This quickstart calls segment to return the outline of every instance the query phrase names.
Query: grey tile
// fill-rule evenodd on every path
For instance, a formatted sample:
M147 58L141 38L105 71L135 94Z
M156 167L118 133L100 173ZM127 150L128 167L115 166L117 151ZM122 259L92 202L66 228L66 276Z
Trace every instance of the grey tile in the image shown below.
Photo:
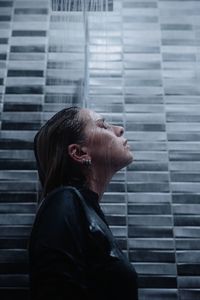
M174 225L177 226L182 226L199 227L200 225L200 220L199 216L189 215L183 216L175 215L174 218Z
M11 46L10 51L16 53L27 53L25 52L32 53L36 53L34 52L38 53L45 52L45 45L30 45L26 46Z
M125 53L160 53L160 49L159 46L153 46L137 45L124 45L124 49L123 47Z
M199 203L200 198L200 194L196 193L198 194L189 193L185 194L186 193L180 193L178 194L174 194L172 195L172 199L174 204L199 204L200 202ZM184 205L183 206L184 208Z
M48 13L48 10L45 8L15 8L14 13L17 15L21 15L25 14L26 15L39 14L44 15Z
M164 299L173 300L177 300L178 298L178 294L176 289L170 288L157 288L157 289L149 287L149 288L140 289L139 292L139 299L142 300L160 300Z
M190 250L188 251L193 250L200 250L200 240L197 236L196 238L190 237L182 237L184 238L180 238L176 239L176 249L179 250Z
M7 158L14 159L20 159L24 158L24 160L34 160L34 156L33 151L27 150L24 151L20 150L0 150L0 158L3 159L9 159Z
M127 182L146 182L168 182L169 180L169 173L167 172L129 172L131 171L127 172L126 177Z
M199 182L200 180L200 173L184 172L171 172L171 178L172 182Z
M0 22L11 21L11 16L9 15L0 15Z
M196 59L196 58L195 54L183 54L167 53L163 53L162 58L163 56L163 61L190 61L195 61Z
M178 283L179 287L183 289L184 288L188 288L190 289L195 288L199 288L200 282L200 276L179 276L178 279Z
M174 233L176 238L188 238L192 239L193 238L197 238L196 241L199 245L199 238L200 230L199 226L195 227L196 226L191 226L185 227L187 226L181 227L182 226L178 227L177 226L175 227L174 228ZM190 250L191 245L188 239L186 241L186 246L187 244ZM184 244L184 239L182 244L183 246ZM193 243L195 242L194 240Z
M165 193L169 192L169 185L168 183L158 182L154 182L152 183L129 183L127 184L127 188L128 192L167 192Z
M127 110L125 110L126 114L125 119L127 123L130 122L138 124L138 123L143 124L165 124L165 114L163 113L143 113L139 112L135 113ZM134 105L132 105L132 108L134 108ZM144 141L145 143L145 140Z
M7 54L5 53L0 53L0 60L6 60L7 56Z
M192 264L187 264L181 263L183 264L178 264L177 267L178 271L178 275L184 275L188 276L187 275L191 276L200 275L199 268L200 264L196 263Z
M44 85L45 81L44 78L38 76L36 77L32 76L28 77L20 77L14 76L16 77L7 77L6 83L6 87L11 87L16 86L20 87L27 86L40 86Z
M164 40L164 37L161 41L163 46L164 45L171 45L176 46L174 45L181 46L196 46L197 44L197 42L193 39L186 39L182 38L176 39L165 38Z
M139 263L134 263L134 266L137 272L139 272L139 274L154 275L173 275L175 276L169 277L171 276L163 276L162 279L164 280L154 280L154 283L153 281L153 278L149 276L150 277L149 280L152 280L153 284L153 288L154 287L166 288L169 287L173 288L177 287L176 279L175 274L176 275L175 265L172 263L145 263L141 262ZM148 287L152 286L150 283L150 286L146 286Z
M128 207L128 215L132 215L130 214L137 215L137 214L140 215L148 214L153 215L168 215L172 213L170 204L169 203L159 204L161 203L155 204L143 204L145 203L140 204L136 203L138 204L129 204Z
M174 30L178 31L176 30L188 30L186 31L190 30L193 30L193 25L191 24L161 24L161 30L170 30L174 31Z
M120 204L116 204L116 205L104 203L104 204L102 203L101 207L105 214L116 215L125 215L126 208L124 203L124 205Z
M129 225L128 232L128 237L131 238L131 237L138 238L138 237L141 238L172 238L173 236L172 228L171 228L167 226L159 226L141 226Z
M144 16L142 15L134 16L134 18L131 16L126 15L125 17L124 15L122 21L126 23L148 23L146 24L151 23L158 23L158 16Z
M162 205L166 203L169 205L169 204L171 201L171 196L170 194L162 193L128 193L127 195L128 205L130 204L137 205L141 204L142 206L147 205L159 204ZM144 209L145 212L145 206L143 209Z
M149 151L149 148L152 151L163 151L167 150L167 146L166 142L158 141L160 142L156 141L158 142L151 141L153 142L147 141L135 141L133 142L129 141L130 146L133 151L138 151L136 150L143 151Z
M37 179L37 172L35 171L7 171L3 170L5 171L0 171L0 180L31 180L33 181ZM8 211L9 209L13 211L17 210L17 205L12 207L12 206L5 204L0 204L0 211L6 208ZM23 210L23 205L20 205L20 206ZM28 207L33 207L29 205L28 205ZM24 204L25 207L27 205L25 204Z
M200 141L200 133L194 132L178 132L176 133L168 133L168 140L171 141ZM194 159L196 158L194 157L199 155L194 153L191 156L190 154L190 161L194 160L198 160L199 159ZM186 159L186 156L189 157L186 153L185 156ZM179 155L180 158L181 156L180 152ZM184 154L182 154L183 157L184 155Z
M180 264L185 263L189 264L193 264L200 263L200 251L196 250L187 250L185 251L177 251L176 253L177 263Z
M130 258L132 262L157 262L170 263L174 263L175 261L175 254L172 250L168 251L154 250L146 250L148 251L142 250L133 250L131 251L130 252Z
M168 169L168 165L167 163L159 162L151 163L153 162L137 162L137 161L130 165L128 166L128 170L133 171L167 171ZM200 169L200 164L199 167Z
M161 141L165 141L166 139L166 132L160 132L162 131L155 132L149 131L151 132L135 131L127 131L126 135L129 140L132 141L150 141L148 142L155 141L153 142L157 141L157 142Z
M199 289L187 289L189 290L184 289L180 289L180 299L183 300L187 300L189 299L194 300L198 300L200 296L200 292Z
M175 276L164 276L160 277L163 279L159 280L161 278L158 276L154 275L150 276L145 274L141 276L139 280L139 287L146 290L149 288L150 289L152 288L148 295L149 300L152 295L155 298L151 298L154 299L163 299L164 294L166 297L168 294L168 298L166 299L176 299L178 298L174 298L175 295L173 294L173 298L171 298L172 294L170 293L170 289L175 289L177 286L176 280ZM139 299L143 299L141 294ZM168 293L165 292L168 291ZM170 298L169 297L170 294Z
M43 72L45 65L46 65L44 61L9 61L8 65L8 69L10 69L15 70L13 69L20 70L42 70Z
M16 214L0 214L0 225L31 225L33 222L34 218L34 214Z
M178 151L173 150L169 151L169 157L170 161L200 161L200 153L197 151ZM170 135L168 135L169 137L170 139ZM197 138L196 140L198 140ZM192 136L192 133L191 134Z
M22 37L30 36L34 36L32 37L37 36L42 37L46 36L46 31L39 30L35 31L37 30L34 31L34 30L29 31L31 30L13 30L12 32L12 36L24 36Z
M10 77L43 77L44 75L44 71L40 70L15 70L9 69L11 70L8 70L7 76Z
M48 20L48 15L46 14L33 14L33 12L32 12L28 14L24 11L25 12L20 11L19 10L17 14L15 13L13 17L13 21L16 22L24 22L26 25L26 23L31 21L34 22L43 22ZM30 18L31 15L31 20Z
M155 226L171 226L173 225L173 221L171 216L169 215L154 215L156 214L149 215L151 214L146 215L140 214L142 215L134 215L128 216L128 223L131 227L133 225L138 226L142 226L144 223L144 217L145 219L145 225L150 227Z
M128 245L130 249L136 249L140 250L143 249L144 251L153 250L153 249L158 250L174 250L174 241L172 237L171 238L155 237L144 238L142 237L137 237L131 238L131 236L128 240Z
M144 131L142 132L147 131L147 132L149 131L153 131L157 132L161 131L165 131L165 124L146 124L138 123L126 122L126 130L131 131Z
M21 104L19 103L34 104L42 104L43 100L43 96L41 95L5 95L4 99L5 103L17 103ZM13 72L12 69L11 72Z
M8 43L8 39L6 38L0 38L0 44L7 44Z
M123 5L124 8L157 8L157 3L155 1L145 2L146 1L137 2L125 1Z
M17 86L14 86L10 87L6 87L6 94L42 94L43 92L43 87L41 86L20 86L22 87Z
M144 87L151 86L162 86L161 80L142 79L142 80L134 78L135 79L125 79L125 86L146 86Z
M181 162L171 162L169 168L170 166L170 170L175 171L190 171L188 172L193 171L191 172L196 171L194 172L198 171L199 173L200 169L200 164L197 160L197 162L189 161L191 162L186 161L188 162L184 162L184 164Z
M13 1L1 1L0 3L0 7L12 7L13 5Z
M28 286L28 275L19 275L11 274L13 275L7 274L9 275L5 274L7 275L0 275L0 283L1 283L0 287L11 288L12 286L16 288L19 287L24 287Z
M124 216L119 216L106 214L106 219L110 226L126 226L126 217Z

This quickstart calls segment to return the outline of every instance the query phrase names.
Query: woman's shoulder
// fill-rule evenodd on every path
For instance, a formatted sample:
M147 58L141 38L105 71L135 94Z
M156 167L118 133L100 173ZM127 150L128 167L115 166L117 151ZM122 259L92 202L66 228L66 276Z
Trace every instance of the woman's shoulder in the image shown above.
M38 208L38 214L50 213L54 213L59 212L59 214L65 215L72 214L79 212L81 208L81 200L77 191L74 187L68 186L61 186L51 191L42 201L39 207Z
M69 186L60 186L54 189L50 192L49 192L45 198L46 199L50 199L64 195L73 196L77 195L76 194L75 191L75 187Z
M74 204L78 201L76 201L79 196L75 187L69 186L58 186L60 187L56 188L49 193L44 199L43 201L50 204L56 204L69 205Z

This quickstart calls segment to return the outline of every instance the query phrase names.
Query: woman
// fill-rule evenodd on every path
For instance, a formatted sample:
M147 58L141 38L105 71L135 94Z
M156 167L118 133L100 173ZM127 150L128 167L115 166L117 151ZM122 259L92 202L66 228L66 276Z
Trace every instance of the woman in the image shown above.
M39 131L35 137L34 146L39 176L43 191L42 200L38 209L33 226L29 243L30 281L30 292L32 300L47 299L61 300L72 299L133 299L138 299L137 292L137 277L136 272L120 249L115 240L99 204L106 187L114 174L120 169L131 163L133 158L128 146L127 141L123 136L124 131L123 127L108 124L100 115L90 110L76 107L71 107L62 110L53 116Z

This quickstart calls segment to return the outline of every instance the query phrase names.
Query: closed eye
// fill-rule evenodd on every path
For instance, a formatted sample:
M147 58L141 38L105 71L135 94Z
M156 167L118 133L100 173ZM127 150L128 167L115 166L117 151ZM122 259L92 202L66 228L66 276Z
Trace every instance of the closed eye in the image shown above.
M100 119L99 121L98 119L98 124L101 128L108 129L112 126L104 120L106 119Z
M104 129L109 129L110 127L110 126L104 119L103 126Z

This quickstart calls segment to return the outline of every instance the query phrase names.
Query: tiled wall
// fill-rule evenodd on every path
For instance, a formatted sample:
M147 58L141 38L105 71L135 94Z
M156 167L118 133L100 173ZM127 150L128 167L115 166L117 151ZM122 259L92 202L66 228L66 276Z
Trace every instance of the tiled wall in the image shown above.
M124 126L133 151L135 160L129 167L115 175L102 201L102 207L107 215L111 228L140 275L140 300L191 300L200 299L200 130L200 1L128 0L113 0L113 11L91 12L86 16L80 12L52 12L50 0L0 0L0 111L1 115L0 162L0 299L14 299L18 294L21 299L27 299L28 278L26 245L36 208L37 194L39 187L32 146L33 136L40 125L59 109L72 104L85 105L103 114L110 121Z

